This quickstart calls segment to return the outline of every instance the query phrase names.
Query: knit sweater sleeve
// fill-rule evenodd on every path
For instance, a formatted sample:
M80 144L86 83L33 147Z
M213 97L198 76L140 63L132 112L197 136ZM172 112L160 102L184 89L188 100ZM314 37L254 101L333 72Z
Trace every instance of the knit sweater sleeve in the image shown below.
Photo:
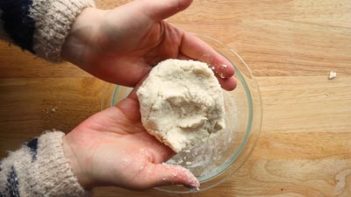
M94 0L0 0L0 39L6 40L19 46L23 49L27 50L37 55L50 61L57 62L61 61L61 52L64 42L70 31L72 25L75 19L85 8L94 6Z
M35 138L23 145L22 148L14 152L10 153L8 157L2 160L0 166L0 196L22 197L39 196L81 196L85 195L85 190L81 187L73 173L68 161L64 156L62 142L64 133L55 131L46 133L38 138Z

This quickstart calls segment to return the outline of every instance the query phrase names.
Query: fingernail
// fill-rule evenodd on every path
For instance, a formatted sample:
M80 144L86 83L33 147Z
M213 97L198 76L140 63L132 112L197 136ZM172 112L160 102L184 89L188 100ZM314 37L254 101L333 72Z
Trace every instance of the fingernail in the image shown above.
M197 192L200 191L199 187L195 187L197 188L191 188L191 191Z
M187 183L189 187L197 189L200 187L200 183L199 181L189 170L185 169L184 168L185 172L184 170L187 180L188 183Z
M195 189L198 190L199 190L200 184L200 183L196 178L194 181L193 179L190 183L190 186Z
M198 180L197 179L195 180L191 180L185 185L183 186L190 188L191 189L195 189L193 190L199 191L200 184Z
M225 79L226 78L223 73L219 73L219 77L223 79Z
M182 179L184 180L183 185L190 188L197 190L199 190L200 184L199 180L187 169L183 167L179 166L175 166L163 163L166 167L170 167L174 168L177 172L176 175L180 175L184 177L186 179Z
M228 68L228 65L224 64L222 64L220 68L220 72L222 73L226 73Z

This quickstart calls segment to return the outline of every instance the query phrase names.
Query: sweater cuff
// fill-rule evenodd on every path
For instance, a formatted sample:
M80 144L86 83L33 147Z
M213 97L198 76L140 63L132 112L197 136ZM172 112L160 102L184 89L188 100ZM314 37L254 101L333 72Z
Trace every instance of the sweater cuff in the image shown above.
M86 8L95 6L94 0L45 0L47 1L39 0L33 0L33 3L31 11L31 16L35 19L36 23L36 29L34 35L34 45L33 49L37 55L51 61L56 62L61 62L61 55L62 47L66 39L77 16Z
M4 24L3 20L0 20L0 39L3 40L9 40L8 36L5 31L4 28ZM4 17L3 16L3 12L1 8L0 10L0 18Z
M29 187L33 189L33 191L38 191L40 194L43 190L46 196L52 196L82 196L85 192L79 183L72 170L68 160L65 157L63 149L63 141L64 133L55 131L44 134L38 139L38 145L37 149L36 160L31 171L32 175L28 176L34 180L28 180Z
M65 157L63 147L63 138L65 134L63 132L53 131L44 134L38 138L35 138L23 145L22 148L9 154L9 156L3 159L0 164L0 196L74 196L72 197L84 196L89 193L82 188L74 174L68 161Z

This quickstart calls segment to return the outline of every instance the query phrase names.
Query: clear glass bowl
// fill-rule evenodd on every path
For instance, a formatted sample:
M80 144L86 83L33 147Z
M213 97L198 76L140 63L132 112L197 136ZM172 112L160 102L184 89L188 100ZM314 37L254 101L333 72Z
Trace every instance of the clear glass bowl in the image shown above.
M260 133L262 115L260 91L257 83L251 72L250 68L236 52L218 41L211 38L197 35L225 57L234 65L238 84L235 90L231 92L224 91L225 106L226 114L226 128L210 138L208 142L185 152L181 152L170 159L167 163L176 164L181 165L190 170L200 181L201 185L198 191L203 191L213 187L219 184L239 169L248 158L255 145ZM172 193L188 193L197 192L197 190L190 189L180 185L174 185L155 188L159 190ZM127 96L132 89L120 86L116 86L112 99L112 104L116 103L120 100Z

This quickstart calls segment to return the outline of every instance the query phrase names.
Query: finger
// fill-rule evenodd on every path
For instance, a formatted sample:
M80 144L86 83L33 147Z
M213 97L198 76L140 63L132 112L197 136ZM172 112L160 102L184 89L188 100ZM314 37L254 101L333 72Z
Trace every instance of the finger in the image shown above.
M148 15L151 18L158 21L165 19L189 7L192 2L192 0L140 0L140 2L142 6L142 11Z
M235 78L235 77L231 76L233 77L227 78L223 78L217 74L216 75L216 76L222 88L229 91L234 90L236 88L237 82ZM183 60L188 60L193 58L190 58L184 55L180 54L179 54L177 58Z
M145 79L149 76L149 72L145 74L141 79L142 80L139 80L131 92L129 93L128 98L135 99L137 100L137 95L136 93L140 87L143 83Z
M124 111L124 108L127 108L132 107L134 110L135 106L135 103L131 103L131 101L126 99L128 99L135 100L137 103L138 104L137 94L136 93L139 88L142 84L144 80L148 77L149 73L145 73L141 80L140 79L132 90L128 95L127 98L124 99L118 103L117 104L116 106L123 109L122 111ZM138 109L139 111L139 108Z
M139 104L137 99L125 98L116 105L116 106L125 116L127 118L131 121L135 122L139 122L141 118L141 117L139 109Z
M233 77L223 79L219 77L217 77L222 88L226 90L231 91L235 89L237 85L237 82L235 78Z
M234 68L230 62L224 57L217 52L203 41L195 36L189 33L184 33L182 40L181 47L180 45L180 50L182 54L188 57L208 63L214 69L215 73L216 73L223 78L229 78L233 76L235 72Z
M158 186L181 184L187 187L194 188L199 188L200 184L196 177L188 170L180 166L166 164L162 163L163 164L152 164L148 165L145 169L145 173L144 180L141 180L141 182L144 182L146 188Z
M168 160L175 155L175 153L172 149L167 146L163 144L155 137L149 134L144 134L143 139L148 142L147 147L148 147L147 150L150 154L151 152L152 157L149 158L151 163L158 164L162 163Z
M183 60L187 60L192 59L182 54L179 54L177 58L178 59Z

